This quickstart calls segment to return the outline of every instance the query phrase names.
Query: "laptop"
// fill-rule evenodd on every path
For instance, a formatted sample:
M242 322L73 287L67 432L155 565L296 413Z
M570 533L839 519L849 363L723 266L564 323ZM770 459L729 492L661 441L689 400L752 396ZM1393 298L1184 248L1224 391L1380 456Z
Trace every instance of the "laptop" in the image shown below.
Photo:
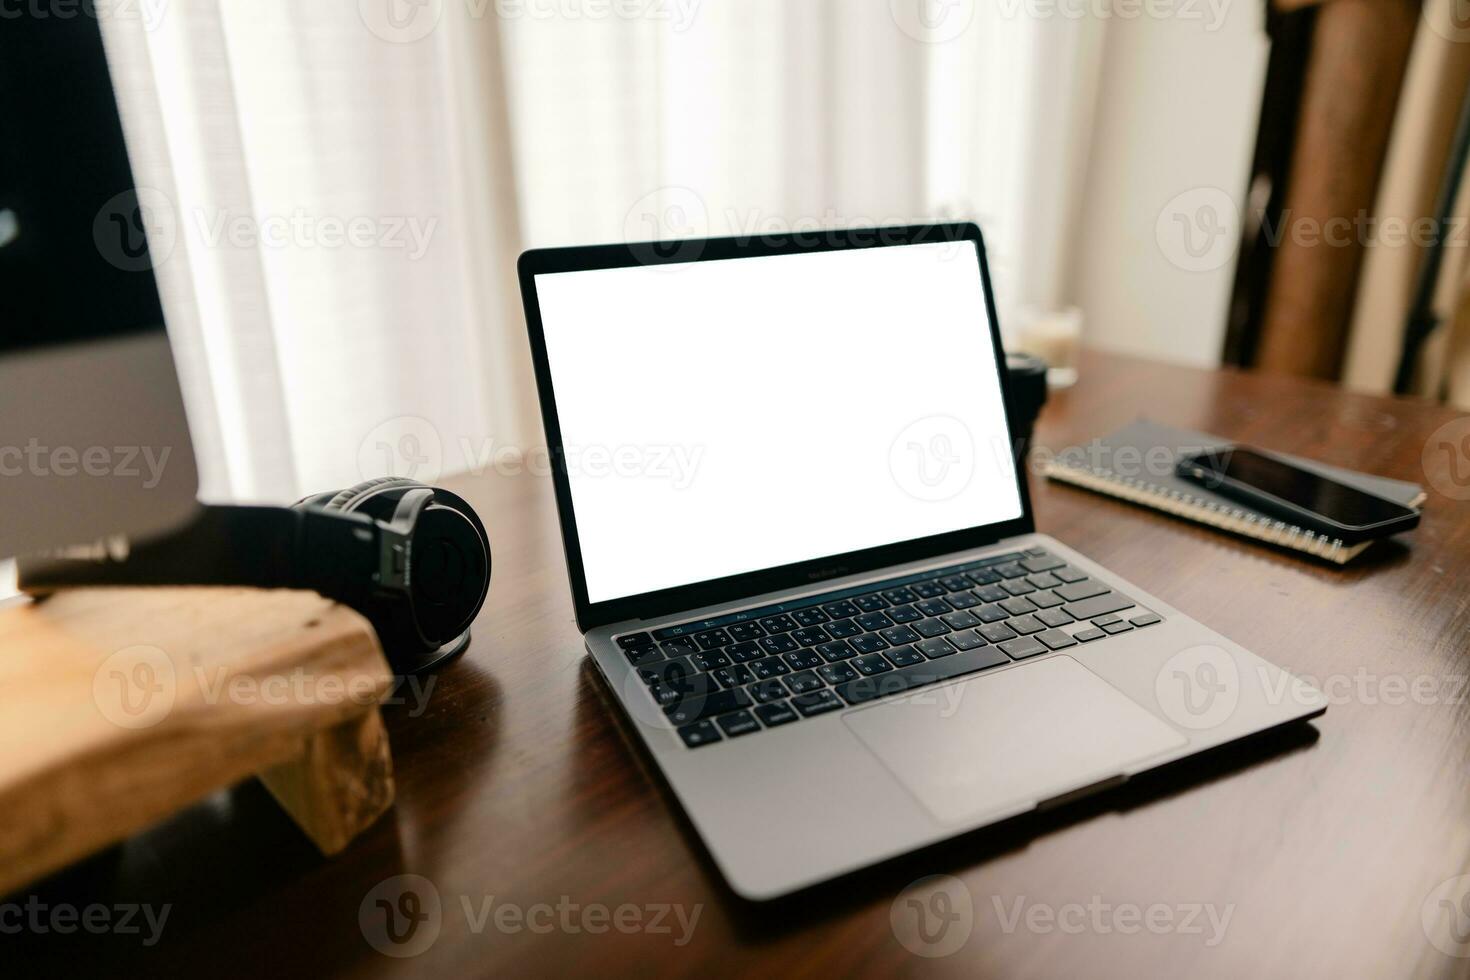
M1077 799L1169 762L1326 711L1321 693L1034 527L1025 469L1008 436L1007 377L982 235L974 224L940 225L528 251L518 264L575 610L590 658L735 894L766 901L1007 818Z

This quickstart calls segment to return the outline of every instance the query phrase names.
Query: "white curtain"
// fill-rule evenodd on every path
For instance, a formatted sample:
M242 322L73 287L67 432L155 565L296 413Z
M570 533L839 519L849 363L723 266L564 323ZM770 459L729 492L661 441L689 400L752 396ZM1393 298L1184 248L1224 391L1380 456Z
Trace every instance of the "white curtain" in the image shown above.
M139 180L149 191L160 281L210 500L281 500L391 472L426 479L483 466L501 451L534 445L540 438L513 265L522 247L706 234L751 234L940 218L979 219L988 236L1003 322L1017 309L1063 306L1070 234L1090 141L1103 19L1035 15L1027 4L959 0L628 0L146 0L104 24Z

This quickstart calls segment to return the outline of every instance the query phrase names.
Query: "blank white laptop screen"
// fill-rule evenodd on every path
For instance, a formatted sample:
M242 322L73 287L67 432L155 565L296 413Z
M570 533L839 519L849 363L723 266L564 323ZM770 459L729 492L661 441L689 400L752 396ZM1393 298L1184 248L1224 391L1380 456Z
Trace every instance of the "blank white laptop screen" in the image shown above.
M975 245L961 241L538 275L536 284L589 599L595 603L1019 518L1023 514Z

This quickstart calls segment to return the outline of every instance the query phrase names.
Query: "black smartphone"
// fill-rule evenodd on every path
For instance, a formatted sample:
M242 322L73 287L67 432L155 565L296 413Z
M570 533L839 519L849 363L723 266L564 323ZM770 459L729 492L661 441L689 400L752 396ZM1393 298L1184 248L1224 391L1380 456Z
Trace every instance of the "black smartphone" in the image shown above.
M1305 470L1277 458L1243 447L1233 447L1182 457L1176 471L1182 477L1287 522L1340 539L1349 544L1391 535L1418 526L1421 514L1414 509Z

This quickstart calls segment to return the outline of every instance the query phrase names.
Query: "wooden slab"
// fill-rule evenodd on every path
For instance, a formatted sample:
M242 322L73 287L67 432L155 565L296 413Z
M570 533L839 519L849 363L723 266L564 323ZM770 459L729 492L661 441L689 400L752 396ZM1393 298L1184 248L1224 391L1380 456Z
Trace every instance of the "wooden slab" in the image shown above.
M377 707L393 683L375 634L364 618L313 593L230 589L101 589L66 592L43 601L0 612L0 895L123 839L222 788L258 774L291 816L325 853L336 853L391 806L394 793L390 749Z

